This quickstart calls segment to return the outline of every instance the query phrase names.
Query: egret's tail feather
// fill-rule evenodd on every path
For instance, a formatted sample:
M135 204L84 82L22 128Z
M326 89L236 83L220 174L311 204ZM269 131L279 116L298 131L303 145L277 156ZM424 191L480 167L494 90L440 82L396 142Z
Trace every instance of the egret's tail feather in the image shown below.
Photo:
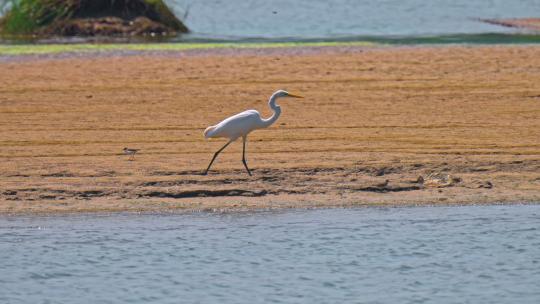
M215 126L210 126L205 129L204 134L205 138L208 138L212 136L212 132L215 128Z

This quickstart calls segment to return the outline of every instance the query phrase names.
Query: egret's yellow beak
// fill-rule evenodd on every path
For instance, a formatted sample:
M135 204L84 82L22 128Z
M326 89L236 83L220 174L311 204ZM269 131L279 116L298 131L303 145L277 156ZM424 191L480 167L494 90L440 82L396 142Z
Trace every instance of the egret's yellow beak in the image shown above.
M299 98L305 98L303 96L292 94L290 93L286 94L290 97Z

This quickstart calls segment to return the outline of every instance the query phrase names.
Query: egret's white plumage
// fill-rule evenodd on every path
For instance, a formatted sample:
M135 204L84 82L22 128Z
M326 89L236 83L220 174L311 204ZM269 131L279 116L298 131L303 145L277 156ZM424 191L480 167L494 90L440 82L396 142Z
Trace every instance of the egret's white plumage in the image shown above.
M210 126L204 130L204 134L205 138L210 138L221 137L228 138L229 142L214 154L214 156L204 174L206 174L210 168L217 155L231 143L240 137L243 137L243 155L242 160L247 171L251 175L250 171L245 160L245 147L247 136L249 133L257 129L266 128L273 124L279 117L281 113L281 108L276 103L277 98L284 97L304 98L302 96L291 94L283 90L277 90L270 98L268 103L270 108L274 111L272 116L266 119L262 118L259 112L255 110L249 110L239 113L228 118L213 126Z
M248 110L230 117L217 124L218 125L208 127L205 131L205 138L219 137L223 137L231 139L236 139L258 128L262 127L264 121L261 117L259 112L255 110Z

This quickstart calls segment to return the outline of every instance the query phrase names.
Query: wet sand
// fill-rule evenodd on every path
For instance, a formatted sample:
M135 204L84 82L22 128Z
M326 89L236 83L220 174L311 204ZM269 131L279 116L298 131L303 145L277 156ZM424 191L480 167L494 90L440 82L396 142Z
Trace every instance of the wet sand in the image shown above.
M165 52L39 57L4 57L0 64L0 214L114 211L213 210L240 210L261 208L325 207L367 205L456 204L540 202L540 46L451 46L447 47L338 48L184 52ZM247 159L254 176L247 176L241 162L241 141L235 143L222 153L207 177L200 174L225 140L204 141L202 134L204 129L226 117L249 108L257 109L265 116L272 115L265 101L273 91L281 88L304 95L305 99L287 99L280 101L283 112L278 122L269 129L256 131L249 136ZM142 149L132 162L122 152L123 147Z
M520 28L529 30L534 31L540 31L540 18L514 18L510 19L480 19L480 21L501 26L515 28Z

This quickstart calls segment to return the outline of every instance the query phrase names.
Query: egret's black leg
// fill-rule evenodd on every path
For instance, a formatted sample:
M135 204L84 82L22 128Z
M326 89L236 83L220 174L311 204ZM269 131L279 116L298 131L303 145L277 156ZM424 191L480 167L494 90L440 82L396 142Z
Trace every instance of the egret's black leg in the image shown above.
M248 168L245 158L245 153L246 141L247 137L245 135L243 138L243 148L242 161L249 175L252 176L252 175L249 168Z
M221 151L225 149L228 145L234 141L235 140L232 140L227 143L220 149L215 153L211 161L206 170L203 174L204 175L206 175L208 172L211 166L218 155Z

